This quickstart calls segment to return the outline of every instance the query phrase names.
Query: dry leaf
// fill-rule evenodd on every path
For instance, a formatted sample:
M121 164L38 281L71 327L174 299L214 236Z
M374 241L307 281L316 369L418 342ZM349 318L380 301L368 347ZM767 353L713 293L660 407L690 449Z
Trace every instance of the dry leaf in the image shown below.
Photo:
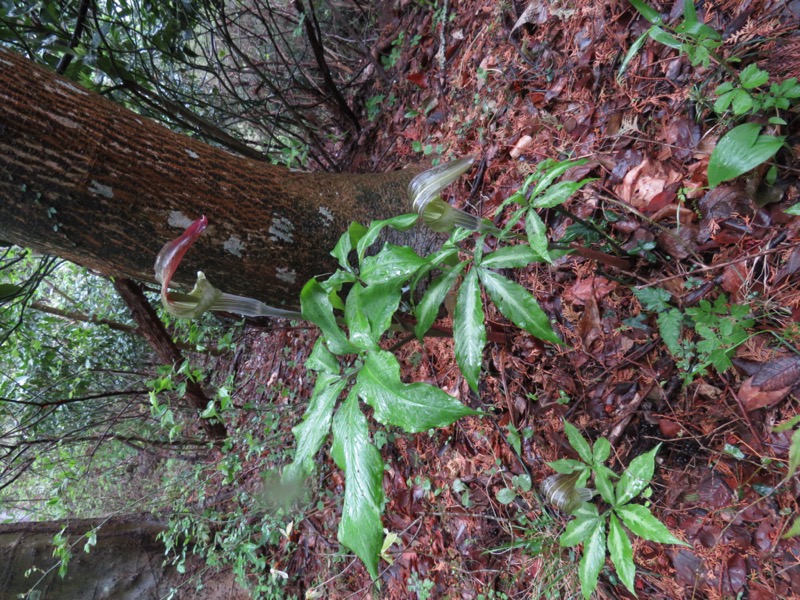
M800 381L800 356L788 356L765 362L753 376L744 381L738 392L739 398L747 412L775 405L787 396Z

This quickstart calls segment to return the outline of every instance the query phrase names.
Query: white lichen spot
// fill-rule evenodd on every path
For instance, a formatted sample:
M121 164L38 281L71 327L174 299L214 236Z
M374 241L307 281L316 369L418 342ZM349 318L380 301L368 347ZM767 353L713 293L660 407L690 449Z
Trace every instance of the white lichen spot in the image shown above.
M245 244L241 240L241 239L234 235L232 235L224 242L223 247L226 251L240 258L242 257L242 252L245 248Z
M185 151L191 158L195 159L199 158L199 155L195 152L190 149L186 148Z
M90 183L88 190L89 192L109 198L113 198L113 188L110 186L101 183L93 179Z
M287 283L294 284L296 281L297 275L295 270L287 267L277 267L276 270L276 276L278 279Z
M320 206L318 209L320 214L321 214L326 225L331 225L334 220L334 215L330 209L324 206Z
M283 217L277 217L273 219L269 229L270 239L275 242L280 241L288 243L293 243L293 236L294 226L291 221Z
M185 229L191 225L193 221L188 217L179 211L171 211L168 220L168 224L171 226L183 229Z
M66 81L60 80L56 80L56 83L66 88L75 93L83 95L88 95L88 91L80 88Z

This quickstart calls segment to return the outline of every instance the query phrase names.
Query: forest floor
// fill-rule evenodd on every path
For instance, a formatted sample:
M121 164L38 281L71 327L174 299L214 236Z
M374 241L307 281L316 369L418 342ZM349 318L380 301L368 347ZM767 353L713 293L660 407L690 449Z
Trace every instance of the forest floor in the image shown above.
M273 568L289 575L287 593L309 598L579 598L578 550L561 548L557 539L571 517L541 503L537 494L514 485L527 473L536 487L554 471L545 462L576 455L563 434L565 418L593 442L603 435L612 442L610 466L619 474L632 459L661 444L649 504L654 514L688 547L633 540L637 590L643 598L800 598L800 538L782 539L798 512L799 478L785 479L792 431L774 431L798 412L800 322L800 219L783 212L798 201L798 109L784 113L787 144L775 157L778 173L774 187L765 183L766 166L707 191L709 153L735 121L714 116L715 88L732 77L716 64L692 66L686 55L650 39L617 77L625 53L650 25L627 2L581 3L456 0L436 4L406 0L388 4L378 19L384 59L394 80L363 100L378 109L352 160L351 170L383 171L440 158L477 156L476 165L444 199L490 219L501 202L520 187L537 163L545 159L588 158L590 162L567 176L598 178L564 205L568 212L607 231L628 254L631 269L622 271L575 256L508 274L535 294L569 348L541 343L488 308L487 321L508 340L487 345L479 394L472 393L456 366L450 339L408 343L398 352L404 380L434 383L489 416L467 418L428 434L376 433L385 464L385 527L399 536L382 563L381 590L372 589L364 565L340 554L336 537L344 481L328 454L321 457L312 502L271 557ZM280 411L279 437L291 448L291 429L303 414L314 377L302 367L316 337L314 329L287 326L283 329L246 329L235 365L238 394L265 411ZM778 80L800 75L800 4L797 0L701 3L699 18L724 36L719 56L759 65ZM662 340L657 313L677 309L684 325L675 355ZM607 560L596 595L601 598L631 598ZM555 211L542 211L552 239L560 239L576 221ZM666 289L669 307L646 304L633 291ZM738 306L746 306L747 335L731 346ZM666 24L679 24L684 2L663 3ZM734 366L721 372L709 365L714 351L731 357ZM250 474L257 475L265 466L250 459ZM250 427L246 412L236 427Z

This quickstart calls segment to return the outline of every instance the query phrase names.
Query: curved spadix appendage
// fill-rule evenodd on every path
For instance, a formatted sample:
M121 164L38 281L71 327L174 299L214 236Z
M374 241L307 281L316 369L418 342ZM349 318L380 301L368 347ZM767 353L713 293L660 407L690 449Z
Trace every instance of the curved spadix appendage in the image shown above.
M468 170L474 162L474 157L466 157L431 168L416 176L409 184L408 191L413 208L422 218L426 226L437 232L448 232L457 227L477 231L486 231L491 232L498 231L492 225L485 222L481 219L462 210L452 207L441 199L440 192Z
M302 315L298 312L271 307L257 300L225 293L217 289L208 281L203 273L199 271L195 286L189 294L169 292L168 288L172 278L186 252L207 227L208 221L204 215L191 224L182 235L164 245L155 261L155 278L161 285L161 300L167 311L178 318L196 318L207 310L214 310L235 313L247 317L273 317L303 319Z
M583 503L589 501L594 496L594 491L590 489L582 487L575 487L582 473L580 471L576 471L569 474L560 473L551 476L544 480L541 487L545 499L561 511L570 514L577 510Z

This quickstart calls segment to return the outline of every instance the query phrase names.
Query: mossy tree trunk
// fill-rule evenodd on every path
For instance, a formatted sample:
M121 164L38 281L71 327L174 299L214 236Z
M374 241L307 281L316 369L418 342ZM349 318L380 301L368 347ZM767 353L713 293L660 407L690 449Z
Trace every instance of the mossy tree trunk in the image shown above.
M203 270L214 285L226 292L254 297L274 306L296 306L300 289L309 278L334 268L329 251L352 220L364 222L410 211L406 188L414 170L362 175L297 172L248 158L237 156L164 128L9 51L0 49L0 238L82 264L104 274L152 280L154 256L166 241L177 236L190 221L205 213L211 225L188 255L176 281L191 285L196 270ZM431 245L430 233L416 228L403 241L418 248Z

